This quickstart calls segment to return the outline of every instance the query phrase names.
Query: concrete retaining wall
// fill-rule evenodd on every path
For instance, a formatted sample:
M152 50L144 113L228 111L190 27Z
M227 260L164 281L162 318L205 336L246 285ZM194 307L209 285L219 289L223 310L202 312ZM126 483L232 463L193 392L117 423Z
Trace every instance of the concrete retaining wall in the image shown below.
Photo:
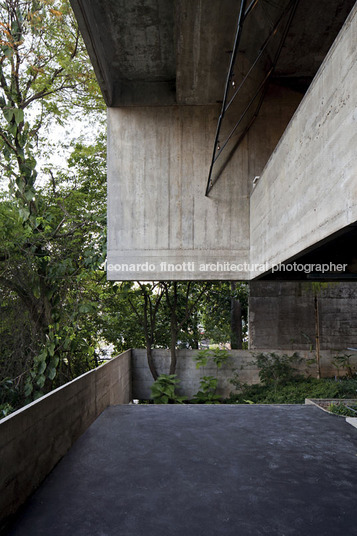
M305 282L273 281L255 281L250 283L249 308L249 349L269 348L310 350L311 345L315 348L315 324L314 293L310 284ZM324 350L330 350L344 348L346 353L351 353L346 348L357 346L357 285L352 282L331 283L327 288L322 288L318 294L320 335L320 347Z
M14 413L0 421L0 521L14 513L18 508L39 485L78 438L108 405L129 403L131 399L131 351L127 351L109 362L85 374Z
M196 364L193 358L197 351L187 350L178 350L177 376L181 380L178 393L183 396L192 397L199 389L200 378L204 376L217 376L219 380L218 393L226 398L234 388L229 380L234 377L235 372L239 374L239 379L243 382L250 384L259 382L258 368L252 364L255 353L265 352L269 353L273 351L279 355L286 354L291 355L296 351L303 360L299 368L307 376L316 377L316 366L307 362L315 359L314 353L304 350L284 350L258 349L253 351L243 350L230 350L230 361L217 372L216 366L207 366L196 370ZM151 395L150 388L153 382L147 363L146 350L137 349L132 351L133 393L133 399L149 399ZM331 362L336 355L344 355L345 351L326 351L321 351L321 368L323 376L328 377L336 375L337 371ZM158 372L168 374L170 359L170 350L159 349L154 351L154 359ZM357 365L357 352L353 362Z

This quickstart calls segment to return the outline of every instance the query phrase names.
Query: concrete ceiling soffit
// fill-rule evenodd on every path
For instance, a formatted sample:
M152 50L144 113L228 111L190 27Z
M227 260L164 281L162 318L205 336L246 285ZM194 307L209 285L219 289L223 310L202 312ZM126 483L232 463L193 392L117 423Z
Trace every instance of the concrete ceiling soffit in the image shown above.
M214 104L222 99L226 76L228 72L241 0L70 0L76 16L107 105L112 106L130 106L183 104L190 105ZM353 5L355 0L300 0L294 19L276 68L275 76L279 83L304 91L317 70ZM246 64L258 53L262 37L274 16L274 12L284 4L284 0L258 0L257 7L252 10L252 25L244 35L237 69L244 69Z

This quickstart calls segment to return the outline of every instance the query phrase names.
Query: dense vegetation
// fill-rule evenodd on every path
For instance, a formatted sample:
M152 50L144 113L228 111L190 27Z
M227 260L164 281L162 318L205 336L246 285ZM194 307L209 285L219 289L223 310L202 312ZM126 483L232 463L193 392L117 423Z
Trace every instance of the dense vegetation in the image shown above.
M336 398L341 399L356 398L357 394L357 379L346 379L337 381L334 379L296 378L283 384L276 386L269 384L265 384L247 385L242 387L239 393L231 395L227 402L232 403L248 404L250 403L263 404L303 404L306 398Z
M0 349L0 407L3 415L96 366L105 353L105 347L110 343L115 353L131 347L146 346L153 377L157 377L150 350L156 347L172 348L168 372L175 372L177 346L196 347L204 336L219 342L231 341L238 348L243 336L231 331L231 306L239 307L244 329L247 311L247 290L245 285L185 283L110 283L106 281L105 266L106 253L105 166L105 112L103 102L68 0L1 0L0 5ZM70 133L81 123L86 129L87 139ZM212 313L221 319L212 324Z
M216 348L201 350L195 355L196 368L205 367L208 363L216 365L216 376L202 376L200 382L200 390L190 399L178 396L176 391L179 386L180 380L174 375L161 374L152 386L152 400L143 402L153 402L157 404L190 403L217 404L221 403L236 404L303 404L306 398L322 399L357 399L357 377L349 361L344 365L344 370L347 374L341 378L306 378L300 375L296 367L302 360L297 353L278 355L274 352L268 353L261 353L253 355L250 365L255 365L259 373L260 383L252 385L244 383L240 380L239 373L235 373L231 380L232 390L230 397L224 399L217 392L219 373L220 369L229 361L230 356L228 351ZM328 409L334 413L342 415L355 416L355 406L346 407L342 404L331 405Z

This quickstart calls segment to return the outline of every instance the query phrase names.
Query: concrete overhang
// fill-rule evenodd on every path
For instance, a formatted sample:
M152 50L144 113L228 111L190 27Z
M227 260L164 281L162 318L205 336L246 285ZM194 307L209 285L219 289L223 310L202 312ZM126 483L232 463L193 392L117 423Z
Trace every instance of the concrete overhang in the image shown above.
M105 0L70 0L91 59L106 103L109 107L170 105L174 104L195 105L213 104L222 99L225 80L228 71L240 5L239 0ZM313 78L354 4L354 0L324 0L320 1L300 0L274 72L275 82L304 93ZM250 15L252 22L244 53L248 57L258 53L260 45L259 37L271 14L270 9L284 5L284 0L278 0L274 3L263 0L257 0L262 9L254 9Z
M252 279L269 274L270 267L294 261L314 263L319 258L345 263L348 268L343 278L353 278L355 273L355 224L357 220L355 156L356 34L357 13L354 0L146 0L71 0L108 108L108 278L113 280L138 279ZM236 131L241 111L249 100L254 103L253 121L242 126L242 134ZM208 171L218 152L229 156L220 159L214 178L221 179L217 188ZM245 14L239 48L234 45L240 11ZM272 73L269 87L260 86L266 72ZM275 38L276 25L282 20L281 37ZM260 91L258 108L254 102L257 85ZM263 48L270 39L276 39L273 48ZM231 95L236 86L243 89L237 97ZM225 126L220 130L216 128L224 115ZM259 60L259 68L250 76L255 63ZM235 102L225 114L234 97Z

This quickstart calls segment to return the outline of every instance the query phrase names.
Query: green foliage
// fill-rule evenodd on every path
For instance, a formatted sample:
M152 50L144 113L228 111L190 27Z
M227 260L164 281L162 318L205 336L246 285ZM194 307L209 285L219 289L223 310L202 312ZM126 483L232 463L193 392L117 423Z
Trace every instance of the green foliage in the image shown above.
M203 376L200 381L200 390L194 395L193 402L203 404L219 404L221 401L221 397L216 394L218 379L212 376Z
M211 343L221 343L230 342L232 337L231 328L231 299L239 300L241 306L243 333L243 338L247 335L248 315L248 298L249 288L246 283L236 283L233 289L230 282L215 282L209 284L209 290L207 294L207 300L200 309L200 321L203 326L206 338L210 339Z
M220 403L221 397L216 393L218 382L218 378L213 376L203 376L200 380L200 389L194 396L193 402L197 403L212 404ZM216 366L218 376L219 369L229 360L229 352L225 349L213 348L215 349L206 349L198 351L194 357L197 369L207 366L212 361Z
M14 408L8 403L4 403L6 404L0 404L0 419L3 419L14 411Z
M222 349L217 348L213 349L213 361L216 365L219 370L223 365L224 364L226 364L229 359L229 354L227 350L223 349Z
M226 402L244 404L250 401L260 404L303 404L306 398L352 398L356 397L357 389L357 380L347 380L335 381L334 379L298 378L276 386L272 384L263 385L261 384L249 385L241 383L238 376L232 380L233 385L241 392L232 394Z
M338 398L357 398L357 378L349 379L351 378L343 378L336 382L338 387Z
M211 360L216 366L218 370L225 364L226 364L229 359L229 352L225 349L216 348L212 349L203 349L198 351L194 357L194 361L196 361L196 369L207 366Z
M328 407L328 411L337 415L340 415L348 417L357 417L357 404L349 404L348 406L343 403L340 403L336 404L330 404Z
M196 369L207 366L208 362L211 357L211 350L209 348L205 349L199 350L193 358L196 363Z
M340 368L341 369L346 373L349 378L353 378L356 372L350 360L352 356L353 355L344 354L342 355L334 356L332 363L336 368L339 373Z
M73 147L70 163L72 182L68 183L68 172L64 178L62 173L53 174L53 184L47 188L35 190L36 206L36 227L23 222L17 204L4 195L0 200L0 307L5 319L0 328L0 372L3 377L18 378L19 401L35 399L54 387L97 365L96 350L100 337L97 315L97 305L102 291L97 282L106 276L102 267L105 256L105 151L104 140L99 140L95 146L88 148L81 143ZM20 325L22 330L13 328Z
M254 364L259 368L259 377L261 382L266 385L273 385L275 386L289 382L297 376L297 370L293 367L302 361L296 352L290 356L286 354L280 355L273 353L260 353L255 355L255 360Z
M10 379L5 379L0 382L0 418L5 417L12 412L18 403L19 397L19 393L17 388L14 382Z
M176 375L171 375L161 374L151 387L151 393L155 404L164 404L183 403L186 397L181 397L176 394L176 390L179 380Z

